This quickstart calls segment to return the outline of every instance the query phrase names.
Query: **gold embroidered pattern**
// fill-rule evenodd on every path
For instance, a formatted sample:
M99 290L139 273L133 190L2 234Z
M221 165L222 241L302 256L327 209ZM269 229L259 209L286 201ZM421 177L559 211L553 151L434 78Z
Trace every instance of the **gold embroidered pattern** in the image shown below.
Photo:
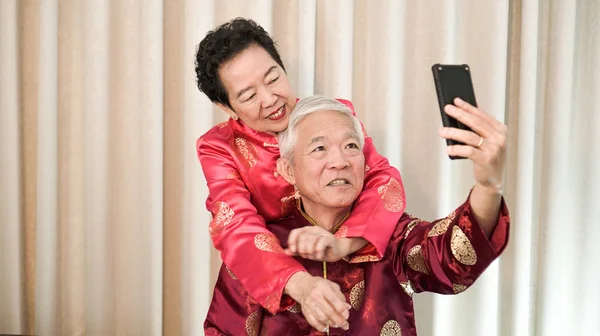
M226 177L228 179L239 179L237 180L241 179L241 177L238 171L233 171L229 173Z
M408 236L415 226L416 227L419 223L423 222L419 219L413 219L407 226L407 230L404 237L406 240Z
M302 312L300 304L296 302L296 303L288 308L287 307L287 311L292 312L290 313L295 313L297 314Z
M216 125L216 126L220 128L221 129L227 126L228 124L228 122L223 122Z
M335 237L338 238L346 238L348 230L348 226L344 225L341 225L338 229L334 234Z
M239 279L233 274L233 273L230 269L229 267L225 266L227 272L231 277L232 279L237 280Z
M359 310L363 302L364 298L365 284L364 280L362 280L354 286L351 290L350 295L349 297L351 306L356 310Z
M399 212L403 210L404 205L402 197L403 194L401 185L396 179L390 178L389 182L383 185L378 188L378 192L384 204L384 208L389 211L394 212Z
M453 290L455 294L461 293L467 289L467 286L459 284L454 284L453 282Z
M360 256L355 256L349 259L351 260L347 261L350 263L354 263L371 262L379 261L381 259L377 256L373 255L358 255Z
M425 265L425 261L424 257L422 253L422 249L421 245L417 245L410 249L407 258L408 264L410 268L414 270L425 274L429 274L427 269Z
M283 197L280 199L281 203L281 212L282 218L287 216L291 213L294 208L296 204L295 199L295 193L294 191L291 195Z
M412 285L410 281L405 281L407 282L400 282L400 284L406 293L411 297L412 297L414 293L414 288L413 290Z
M271 292L267 297L265 300L265 308L270 311L275 311L279 309L280 305L281 298L278 292ZM274 236L272 237L276 239Z
M279 148L279 144L275 143L277 144L266 143L268 142L263 142L263 147L268 147Z
M390 320L385 323L380 332L380 336L402 336L402 333L401 328L398 322L394 320Z
M247 335L252 336L258 336L259 329L260 323L260 317L259 312L255 311L249 315L245 322L245 327Z
M216 202L214 206L218 209L212 220L209 225L209 232L212 238L220 234L226 226L230 223L232 218L235 214L233 210L229 207L227 203L223 202Z
M441 235L445 233L455 218L456 217L456 213L454 210L453 212L443 219L437 222L432 229L428 232L428 237L432 237Z
M253 144L243 138L235 138L235 145L237 153L244 158L247 168L251 168L257 163L256 156L256 150ZM241 157L240 160L241 162Z
M273 234L267 233L260 233L255 236L254 241L256 248L262 251L271 252L283 252L283 248L281 247L279 242L277 238Z
M451 242L451 251L454 257L462 264L471 266L476 264L477 260L476 252L473 246L465 234L460 227L454 226L452 231Z

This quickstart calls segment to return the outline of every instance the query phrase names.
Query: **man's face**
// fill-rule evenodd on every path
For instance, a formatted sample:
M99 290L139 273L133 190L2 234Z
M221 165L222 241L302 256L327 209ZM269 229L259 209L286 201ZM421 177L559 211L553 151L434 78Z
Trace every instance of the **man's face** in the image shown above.
M290 86L286 73L278 64L261 46L252 45L229 61L221 65L218 71L222 83L228 95L232 110L222 105L218 105L230 115L234 114L249 127L257 131L275 133L281 132L287 128L289 115L296 103L296 98Z
M293 161L291 165L292 179L287 181L298 186L304 204L306 208L318 206L328 208L335 208L350 207L362 190L364 181L364 155L352 122L349 117L338 112L330 111L312 113L298 124L296 145L294 149Z

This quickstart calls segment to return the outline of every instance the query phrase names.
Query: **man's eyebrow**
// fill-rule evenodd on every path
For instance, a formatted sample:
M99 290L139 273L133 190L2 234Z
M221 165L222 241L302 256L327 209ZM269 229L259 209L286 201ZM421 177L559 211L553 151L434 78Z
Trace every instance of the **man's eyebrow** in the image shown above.
M348 131L346 135L347 140L349 138L350 138L354 139L358 141L360 138L357 132L353 130L352 131Z
M247 87L239 91L237 95L236 94L236 99L238 99L247 91L251 89L251 87ZM266 71L263 78L267 77L273 70L277 68L277 66L275 65L273 65Z
M318 137L311 138L308 144L310 147L310 145L315 143L317 142L321 142L323 141L325 137L323 136L316 136Z

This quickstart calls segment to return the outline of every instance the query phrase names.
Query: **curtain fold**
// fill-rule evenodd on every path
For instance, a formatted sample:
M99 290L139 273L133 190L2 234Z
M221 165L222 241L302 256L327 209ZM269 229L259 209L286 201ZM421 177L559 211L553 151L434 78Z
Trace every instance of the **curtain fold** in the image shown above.
M378 150L402 173L411 214L429 220L445 216L465 199L473 183L471 163L448 160L436 129L441 125L430 67L435 63L469 63L479 106L509 126L505 194L512 216L511 241L507 250L468 291L457 296L414 295L419 335L595 335L600 328L600 245L596 241L600 231L595 222L600 201L600 94L600 2L593 0L429 1L305 0L153 0L149 1L1 0L0 9L0 333L55 335L201 335L220 260L208 236L207 187L194 149L196 138L227 117L196 88L194 65L195 49L208 30L237 16L253 18L275 37L291 82L299 97L319 94L351 100Z

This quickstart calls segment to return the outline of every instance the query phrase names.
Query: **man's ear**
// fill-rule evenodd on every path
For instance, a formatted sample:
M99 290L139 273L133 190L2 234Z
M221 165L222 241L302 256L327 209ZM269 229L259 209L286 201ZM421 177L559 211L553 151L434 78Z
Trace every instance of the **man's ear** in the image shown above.
M227 106L221 103L216 103L217 106L223 111L230 116L233 120L237 120L238 118L238 117L234 111Z
M277 161L277 171L286 181L292 185L295 185L296 182L293 173L291 164L289 160L285 158L279 158Z

